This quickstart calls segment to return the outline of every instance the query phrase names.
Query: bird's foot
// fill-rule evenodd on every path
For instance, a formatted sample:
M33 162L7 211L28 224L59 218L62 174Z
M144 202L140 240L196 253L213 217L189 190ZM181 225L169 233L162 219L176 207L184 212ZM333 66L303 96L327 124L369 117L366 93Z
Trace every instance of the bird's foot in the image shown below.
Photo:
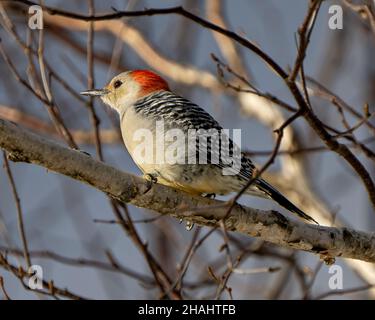
M190 221L186 221L185 229L188 231L191 231L194 226L194 223ZM180 219L179 221L180 225L183 221L183 219Z
M214 193L203 193L202 196L206 198L213 199L217 198L216 197L216 194Z
M155 175L148 173L147 173L143 175L143 178L153 183L157 183L157 177Z
M194 223L190 221L186 221L185 229L188 231L191 231L193 229L194 225Z
M147 183L147 187L145 193L146 193L152 188L153 184L157 183L157 177L155 175L148 173L147 173L143 175L143 177L146 181Z
M79 149L78 151L90 157L91 157L93 156L89 153L83 150L81 150Z

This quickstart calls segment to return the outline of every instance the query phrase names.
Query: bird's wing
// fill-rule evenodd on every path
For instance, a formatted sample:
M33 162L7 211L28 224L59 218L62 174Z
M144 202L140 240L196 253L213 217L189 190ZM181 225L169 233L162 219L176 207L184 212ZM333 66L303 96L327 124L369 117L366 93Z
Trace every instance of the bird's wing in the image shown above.
M245 180L249 180L252 176L252 173L255 168L251 160L242 154L239 146L234 143L229 137L227 133L213 117L202 108L188 100L173 93L168 91L160 91L149 96L135 105L136 111L143 113L146 116L151 116L159 120L163 119L172 128L183 128L184 131L195 129L197 133L195 149L196 147L196 161L198 161L200 156L207 160L208 164L215 165L222 169L226 169L226 175L234 175ZM206 132L209 136L213 131L218 133L218 139L214 138L202 139L203 132ZM234 166L230 161L237 161L238 166Z

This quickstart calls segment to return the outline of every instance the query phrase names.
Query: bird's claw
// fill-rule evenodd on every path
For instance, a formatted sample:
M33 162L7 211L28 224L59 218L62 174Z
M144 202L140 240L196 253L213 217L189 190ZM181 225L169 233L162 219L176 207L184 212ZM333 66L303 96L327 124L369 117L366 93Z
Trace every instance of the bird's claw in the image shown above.
M91 154L83 150L77 150L80 152L90 157L92 157Z
M190 221L186 221L185 228L187 231L191 231L194 226L194 223ZM180 225L182 223L183 221L183 220L181 217L179 220Z
M190 221L186 221L185 229L188 231L191 231L193 229L194 225L194 223Z
M153 184L157 183L157 177L149 173L145 174L144 173L143 177L146 181L147 183L147 187L145 193L146 193L152 188Z
M144 176L144 178L148 181L152 182L153 183L157 183L157 177L155 175L148 173L147 172Z
M206 198L213 199L217 198L216 197L216 194L214 193L203 193L202 196Z

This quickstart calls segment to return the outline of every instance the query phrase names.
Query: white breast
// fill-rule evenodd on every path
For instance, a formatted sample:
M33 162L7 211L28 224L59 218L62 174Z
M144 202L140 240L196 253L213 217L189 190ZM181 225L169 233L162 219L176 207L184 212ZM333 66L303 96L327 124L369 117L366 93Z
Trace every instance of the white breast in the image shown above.
M167 182L176 180L179 176L179 169L177 165L172 166L165 161L165 153L170 143L165 141L164 136L156 133L156 121L153 117L147 118L143 117L135 111L133 107L128 107L125 112L120 115L122 137L127 149L137 166L146 174L153 174L157 176L159 182L167 184ZM159 175L162 173L163 177Z

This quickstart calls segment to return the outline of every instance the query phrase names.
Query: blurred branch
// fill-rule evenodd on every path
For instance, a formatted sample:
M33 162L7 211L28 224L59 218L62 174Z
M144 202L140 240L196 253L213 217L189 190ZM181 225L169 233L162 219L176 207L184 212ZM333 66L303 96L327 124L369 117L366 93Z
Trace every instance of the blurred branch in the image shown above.
M250 41L234 32L221 27L202 18L186 10L182 6L157 9L147 9L139 11L117 11L114 13L99 15L89 15L89 16L63 10L46 6L42 6L43 10L47 11L50 15L57 15L78 20L82 20L87 22L92 21L103 21L114 20L126 17L162 15L167 15L176 14L184 17L200 25L205 28L213 30L235 40L240 44L254 52L257 55L265 62L278 74L284 79L288 77L287 73L267 54ZM28 5L37 5L34 2L26 0L14 0L15 2L19 2Z
M234 42L229 38L214 31L213 35L223 55L227 60L228 63L234 71L242 76L247 76L247 71L245 65L239 51L236 47ZM219 26L223 28L227 28L227 24L224 17L223 2L222 0L206 0L206 15L209 20Z
M95 160L79 151L68 149L29 132L7 121L0 119L0 146L8 152L11 160L33 163L88 184L98 189L121 202L149 209L178 218L202 225L214 227L219 226L220 221L226 216L227 208L222 201L213 200L197 196L192 196L180 191L158 184L153 184L143 179L121 171ZM254 237L258 237L278 245L319 254L328 261L335 257L353 258L371 262L375 262L375 235L346 228L337 228L317 226L289 219L275 211L265 211L236 205L224 222L225 228L229 231L239 232ZM193 211L198 208L197 212Z
M278 157L282 156L291 155L296 155L305 153L324 152L330 151L326 146L322 145L321 146L303 147L299 149L290 150L280 150L278 153ZM264 157L269 156L272 152L272 150L257 150L252 151L249 150L244 152L249 155L251 158L251 156L258 157ZM363 144L370 143L375 141L375 137L372 136L367 138L360 141L359 143ZM353 148L357 147L357 145L353 143L351 144L347 144L345 145L349 148Z
M334 295L338 295L340 296L353 293L369 290L375 287L374 283L373 285L369 284L371 285L366 285L359 287L342 290L334 290L328 291L312 298L314 300L321 300Z
M220 82L222 83L224 87L229 88L236 92L238 97L240 97L241 93L245 93L249 96L250 95L255 95L264 98L269 101L274 103L291 112L296 112L297 110L296 108L281 100L277 97L269 93L265 92L261 92L250 83L247 79L236 72L227 64L221 61L216 55L212 53L211 57L217 66L217 71ZM235 84L225 81L224 69L234 76L237 83ZM242 88L238 83L242 83L251 89ZM242 102L242 107L246 110L246 104ZM249 115L257 116L257 113L251 114L249 112ZM268 125L268 122L263 124ZM261 119L258 120L262 121Z
M352 115L358 119L363 119L363 115L337 95L335 94L312 77L306 77L307 81L313 86L308 88L309 92L315 96L325 99L330 102L339 109L339 108L344 109ZM375 126L370 122L366 118L365 124L375 136Z
M5 256L0 253L0 266L12 273L16 278L18 278L22 285L25 289L31 291L41 294L53 297L53 298L58 299L58 295L59 296L75 300L87 299L72 292L67 289L62 289L54 285L53 281L48 281L39 279L43 285L43 289L34 289L30 288L28 284L25 283L25 280L29 279L32 275L27 272L20 266L16 266L10 263Z
M99 21L95 23L95 31L106 31L110 32L132 48L136 53L154 69L164 74L175 81L181 83L188 85L197 85L210 90L220 90L222 86L215 76L209 72L201 70L192 66L183 65L163 56L154 49L146 38L134 27L129 25L122 21ZM75 30L83 31L87 29L87 23L83 21L70 19L62 17L45 14L45 23L57 28L61 28ZM110 63L110 61L102 59L104 63Z
M72 137L66 126L56 105L53 101L48 98L45 98L39 93L25 80L20 76L18 72L10 58L4 50L1 43L1 38L0 40L0 52L5 62L8 66L15 79L21 84L25 87L37 98L43 103L51 119L56 127L58 131L65 140L70 147L77 149L77 146ZM41 44L38 51L39 61L42 64L41 69L41 73L44 74L44 60L42 54L42 46ZM40 44L42 43L43 38L40 36Z
M7 293L4 286L4 280L2 276L0 276L0 288L4 296L4 299L7 300L11 300L11 299Z
M373 8L375 5L374 3L372 8L369 0L367 4L355 4L348 0L344 0L343 2L347 7L348 8L358 15L359 18L364 22L368 22L372 31L374 36L375 36L375 15L374 10Z
M303 62L305 58L308 45L309 44L311 35L322 0L314 0L310 2L308 11L302 24L298 30L299 40L297 56L294 65L293 69L289 76L289 81L294 82L300 70L303 66Z
M4 167L10 184L15 203L17 212L17 216L18 226L20 236L23 247L23 250L24 258L26 262L27 268L31 268L31 261L29 252L28 248L28 244L25 231L23 219L23 213L20 200L11 169L9 163L5 150L3 153Z
M155 283L154 279L146 274L142 274L138 272L127 268L119 264L118 262L110 261L110 263L82 258L77 258L67 257L48 250L42 251L31 251L30 256L37 258L49 259L60 263L72 266L92 268L108 271L120 273L135 279L136 280L148 285L154 285ZM14 248L0 246L0 250L4 252L4 254L18 256L22 255L22 251L18 249Z
M117 200L121 203L120 205L124 211L125 217L123 217L121 213L117 208L117 206L113 206L114 212L122 227L126 233L133 242L145 259L155 279L156 283L159 287L161 292L160 299L167 297L169 297L174 300L181 300L182 298L179 291L174 289L170 290L170 287L172 283L171 279L156 260L153 254L149 251L147 243L142 240L140 236L133 223L127 208L126 201L121 200L121 197L116 199L110 192L106 192L108 196L114 198L113 203L117 205Z
M95 32L94 27L94 21L91 21L88 26L87 47L87 65L88 71L87 82L87 86L89 90L94 88L95 81L94 77L94 73L93 54L94 50L93 45ZM100 128L99 130L100 121L96 113L94 106L94 98L90 96L88 104L89 115L92 127L94 131L95 143L96 152L99 160L103 161L103 155L101 142L100 137ZM89 8L89 14L94 16L95 11L94 4L94 0L88 0Z
M21 124L21 125L33 130L34 131L42 134L46 134L52 136L57 139L61 137L56 130L56 127L53 126L39 118L35 117L15 108L3 105L0 104L0 118ZM91 131L81 130L77 130L69 129L69 130L75 142L79 144L95 144L95 132ZM102 143L109 144L115 144L122 143L122 139L120 135L117 130L111 129L100 129L100 139Z

